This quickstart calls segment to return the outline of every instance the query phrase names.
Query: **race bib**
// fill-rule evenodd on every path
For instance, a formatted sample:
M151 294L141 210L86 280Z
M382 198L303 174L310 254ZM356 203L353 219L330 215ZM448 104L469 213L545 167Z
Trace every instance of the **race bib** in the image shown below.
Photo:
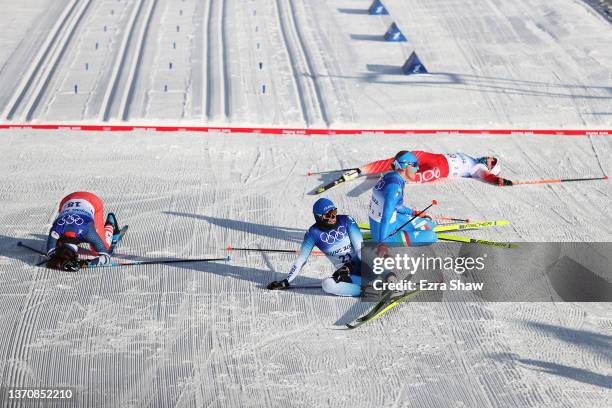
M95 210L93 206L87 201L83 199L74 199L66 202L61 209L60 213L67 211L82 211L89 214L93 218Z

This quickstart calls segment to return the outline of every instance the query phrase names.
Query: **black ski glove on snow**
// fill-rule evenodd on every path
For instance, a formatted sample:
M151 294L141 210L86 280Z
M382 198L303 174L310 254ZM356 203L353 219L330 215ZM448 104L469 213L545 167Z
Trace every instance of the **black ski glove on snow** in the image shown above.
M285 279L281 281L274 281L268 284L267 289L272 290L283 290L289 288L289 283L287 279Z

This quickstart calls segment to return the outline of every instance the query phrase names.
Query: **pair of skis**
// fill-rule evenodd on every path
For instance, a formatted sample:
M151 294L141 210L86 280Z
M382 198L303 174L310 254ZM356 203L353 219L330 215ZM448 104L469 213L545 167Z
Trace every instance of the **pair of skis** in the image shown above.
M465 223L438 225L434 228L434 232L436 232L439 240L446 241L456 242L477 244L509 249L517 248L519 246L513 243L492 241L472 238L455 235L447 234L444 232L451 231L458 231L478 229L499 226L509 225L511 221L503 220L495 220L493 221L480 221ZM360 229L366 231L370 230L369 224L359 223L358 225ZM371 234L368 232L363 233L364 240L371 239Z
M459 236L444 234L441 232L477 229L498 226L508 225L511 223L506 220L496 220L492 221L479 221L475 222L446 225L438 225L433 229L441 240L480 244L504 248L517 248L516 244L475 239ZM410 300L420 293L421 289L417 289L400 295L394 296L392 290L385 293L380 301L376 303L368 313L358 318L352 323L346 323L347 329L355 329L367 323L377 319L390 310L401 304ZM363 230L370 230L369 225L361 223L357 225Z
M389 291L383 295L382 299L374 305L374 307L366 314L358 318L352 323L344 324L349 329L354 329L372 321L377 319L390 310L401 304L410 300L421 292L420 288L415 290L393 297L393 292Z

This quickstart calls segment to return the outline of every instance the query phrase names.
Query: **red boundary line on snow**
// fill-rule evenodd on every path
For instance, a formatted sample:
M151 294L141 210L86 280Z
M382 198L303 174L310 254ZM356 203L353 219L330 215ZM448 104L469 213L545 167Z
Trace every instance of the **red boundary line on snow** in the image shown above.
M612 136L612 130L608 129L603 130L543 129L340 129L308 128L277 128L255 127L227 127L205 126L158 126L136 125L88 125L54 124L0 124L0 130L5 129L61 130L96 131L105 131L109 132L120 131L134 131L139 130L165 132L175 132L179 131L196 132L243 133L284 135L353 135L376 134L394 135L399 134L458 134L462 135L475 134L508 135L520 134L525 135L550 135L573 136Z

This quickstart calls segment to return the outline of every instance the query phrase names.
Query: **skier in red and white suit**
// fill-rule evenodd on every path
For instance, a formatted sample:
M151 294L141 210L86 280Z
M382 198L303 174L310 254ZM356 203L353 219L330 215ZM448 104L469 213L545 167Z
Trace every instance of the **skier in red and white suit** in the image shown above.
M82 243L88 243L96 258L87 262L89 266L103 265L110 262L109 250L115 233L119 233L116 218L113 213L109 213L104 222L104 210L102 200L94 194L89 192L74 192L63 198L59 205L58 214L54 221L47 240L47 253L48 259L47 266L53 268L74 271L83 266L78 260L78 245Z
M413 182L422 183L434 181L442 178L455 177L476 178L492 184L503 185L507 186L512 185L511 181L497 176L501 170L497 158L490 156L475 158L463 153L456 153L440 154L414 150L411 152L417 157L419 168ZM394 158L390 158L373 162L365 165L360 168L360 173L364 175L370 175L390 171Z

